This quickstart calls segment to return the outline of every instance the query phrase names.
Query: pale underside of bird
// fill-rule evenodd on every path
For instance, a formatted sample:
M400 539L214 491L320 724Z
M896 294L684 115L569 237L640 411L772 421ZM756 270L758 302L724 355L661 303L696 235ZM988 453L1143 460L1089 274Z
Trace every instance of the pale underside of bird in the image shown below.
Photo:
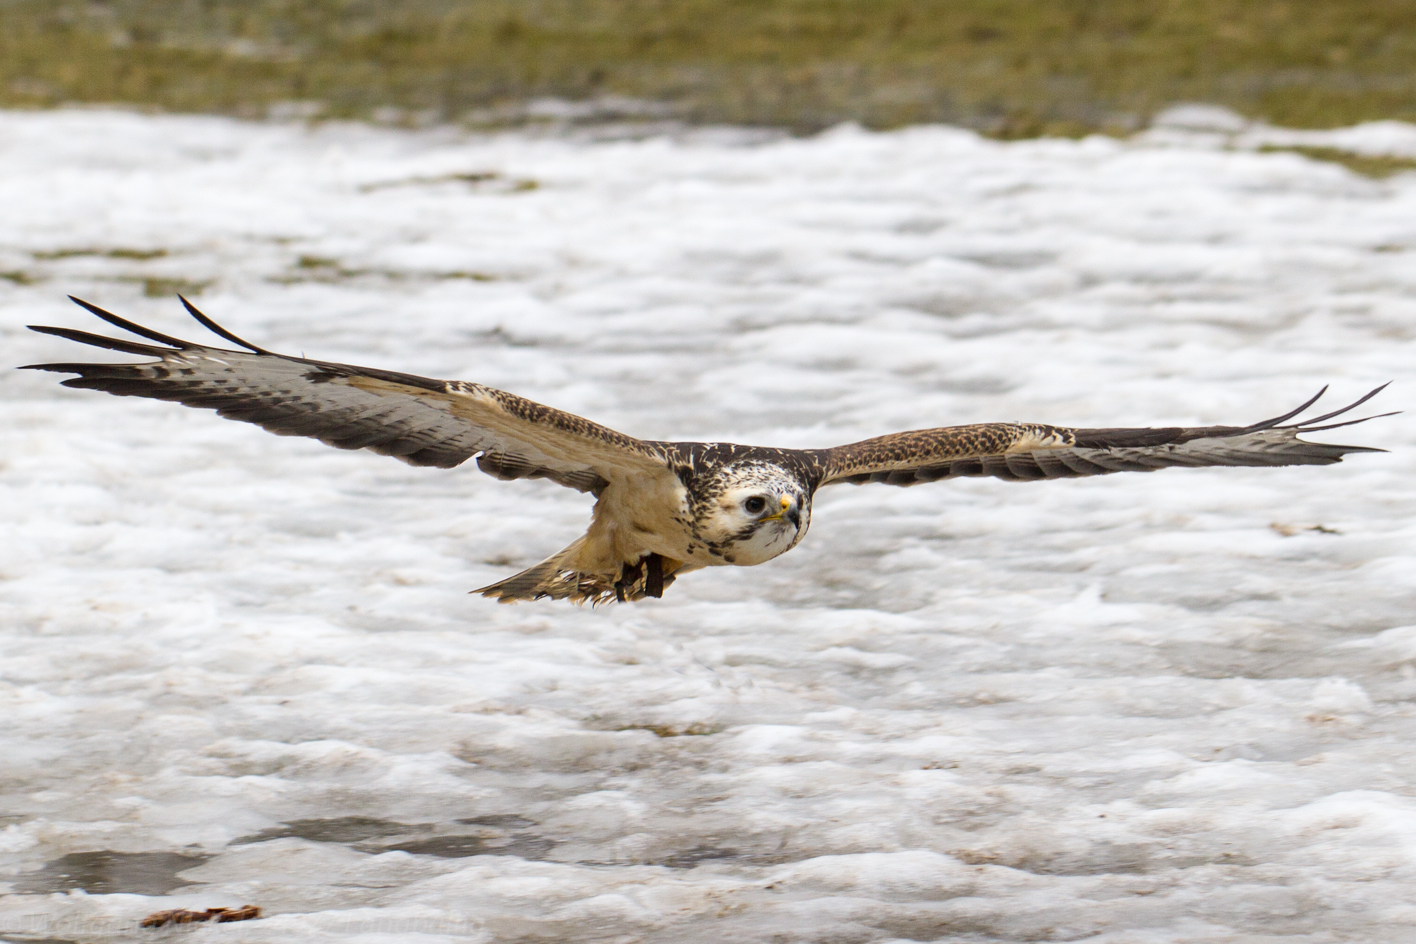
M812 497L824 485L871 482L905 486L963 476L988 476L1014 481L1080 477L1169 467L1327 465L1352 452L1381 452L1368 447L1311 443L1298 435L1365 421L1374 417L1323 424L1377 395L1381 386L1340 410L1290 424L1322 395L1281 416L1246 426L1086 429L1008 421L901 432L825 449L788 449L717 443L644 441L491 387L275 354L242 340L181 299L196 321L242 350L217 348L169 337L74 298L97 317L155 343L143 344L61 327L31 326L33 330L105 349L154 358L135 364L63 363L28 365L35 369L78 374L62 384L215 409L220 416L256 424L277 434L311 437L344 449L366 449L416 465L451 468L475 456L481 470L501 479L543 478L596 496L590 529L569 546L529 569L476 591L504 602L548 598L597 603L658 597L679 574L709 566L761 564L795 547L809 528Z

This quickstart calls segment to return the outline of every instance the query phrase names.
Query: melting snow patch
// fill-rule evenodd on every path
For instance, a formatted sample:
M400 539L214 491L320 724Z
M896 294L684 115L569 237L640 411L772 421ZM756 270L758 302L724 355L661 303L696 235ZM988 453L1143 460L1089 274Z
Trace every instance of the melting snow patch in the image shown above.
M823 491L803 545L766 566L689 574L661 600L626 607L498 606L467 593L566 545L586 523L588 498L544 482L498 482L470 468L436 471L268 434L194 410L61 388L53 375L7 372L0 387L0 718L0 935L104 942L130 940L144 914L257 904L263 918L194 932L257 941L596 941L1181 940L1406 941L1412 934L1416 667L1416 423L1409 414L1319 436L1391 449L1321 469L1171 471L1035 484L981 480ZM268 124L91 110L0 114L0 332L12 365L74 358L74 348L23 325L97 326L62 297L70 292L177 335L201 335L171 297L182 286L236 333L275 350L500 386L643 437L828 446L898 429L1008 418L1092 427L1243 423L1282 412L1328 382L1341 397L1396 379L1373 410L1409 408L1416 343L1416 185L1409 174L1374 183L1257 147L1293 143L1416 156L1416 128L1389 122L1319 133L1266 129L1194 107L1129 140L991 142L957 129L837 130L807 140L703 134L630 140Z

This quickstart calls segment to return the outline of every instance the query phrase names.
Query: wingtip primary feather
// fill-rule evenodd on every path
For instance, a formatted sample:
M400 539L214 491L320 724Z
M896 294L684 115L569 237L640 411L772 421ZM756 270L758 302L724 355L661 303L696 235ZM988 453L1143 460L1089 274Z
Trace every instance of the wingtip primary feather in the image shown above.
M1282 415L1252 424L1244 429L1245 432L1255 432L1276 427L1280 424L1300 414L1319 400L1328 390L1330 385L1324 385L1316 394L1297 408Z
M144 327L114 314L75 296L69 295L71 301L103 320L119 328L160 343L168 344L176 348L184 350L192 349L197 345Z
M1364 395L1355 401L1337 410L1293 424L1294 428L1314 429L1313 425L1343 414L1352 410L1376 396L1389 386L1392 381L1387 381ZM1335 425L1349 425L1366 420L1357 420ZM1322 428L1337 428L1335 426ZM1378 418L1374 416L1366 419ZM1394 414L1381 414L1385 416Z
M130 354L160 357L172 352L172 348L161 348L103 336L80 330L50 326L28 325L29 329L37 332L56 336L88 345ZM47 365L27 365L32 368L42 369Z
M242 339L218 324L199 310L187 299L183 295L177 294L179 299L187 311L192 317L209 330L226 340L239 345L254 353L261 355L272 355L272 352L265 350Z
M1303 426L1298 432L1306 433L1332 429L1355 425L1371 420L1390 416L1399 415L1404 411L1392 411L1386 413L1374 415L1353 420L1319 426ZM1367 449L1367 447L1346 447L1354 450L1379 451L1384 452L1388 450L1376 449Z

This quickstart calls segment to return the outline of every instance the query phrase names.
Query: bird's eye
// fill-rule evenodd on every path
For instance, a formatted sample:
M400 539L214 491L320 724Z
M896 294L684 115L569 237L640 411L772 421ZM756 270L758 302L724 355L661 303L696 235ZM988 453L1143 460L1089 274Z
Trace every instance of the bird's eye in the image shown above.
M745 500L744 505L744 509L750 514L760 514L766 507L767 501L762 496L753 496Z

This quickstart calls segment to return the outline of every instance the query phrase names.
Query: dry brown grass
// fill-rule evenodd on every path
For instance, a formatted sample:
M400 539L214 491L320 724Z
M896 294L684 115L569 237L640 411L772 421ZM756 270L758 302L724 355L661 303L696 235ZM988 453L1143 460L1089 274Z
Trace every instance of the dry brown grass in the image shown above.
M125 103L174 110L260 115L281 102L309 102L312 114L363 118L393 112L409 120L459 120L542 95L581 100L616 95L668 103L685 120L775 125L805 131L853 118L875 128L938 120L966 123L1003 137L1137 128L1157 109L1177 101L1208 101L1292 127L1334 126L1381 117L1416 119L1416 0L528 0L298 0L0 0L0 105L43 106L72 101Z

